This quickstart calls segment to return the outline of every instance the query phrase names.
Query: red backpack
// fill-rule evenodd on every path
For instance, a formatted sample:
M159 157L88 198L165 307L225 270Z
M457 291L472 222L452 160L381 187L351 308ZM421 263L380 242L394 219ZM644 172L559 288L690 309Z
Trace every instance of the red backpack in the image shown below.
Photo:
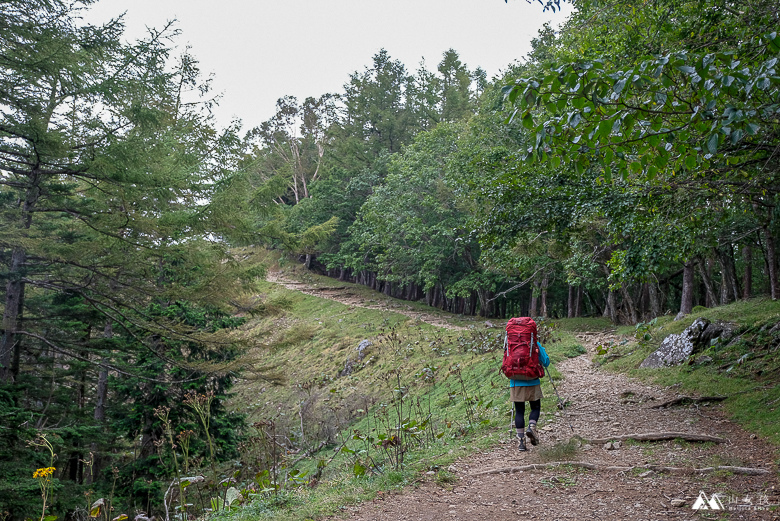
M537 326L534 320L528 317L512 318L507 322L504 355L501 369L506 377L516 380L533 380L544 376L544 369L539 360L540 351L537 342Z

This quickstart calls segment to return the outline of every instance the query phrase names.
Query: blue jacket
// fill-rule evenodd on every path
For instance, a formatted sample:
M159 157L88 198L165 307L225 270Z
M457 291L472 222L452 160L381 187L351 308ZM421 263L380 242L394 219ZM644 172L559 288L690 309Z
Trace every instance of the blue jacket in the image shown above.
M528 380L515 380L513 378L510 382L510 387L525 386L531 386L540 385L540 379ZM539 360L546 369L550 364L550 360L543 346L538 342L537 343L540 350L539 356Z

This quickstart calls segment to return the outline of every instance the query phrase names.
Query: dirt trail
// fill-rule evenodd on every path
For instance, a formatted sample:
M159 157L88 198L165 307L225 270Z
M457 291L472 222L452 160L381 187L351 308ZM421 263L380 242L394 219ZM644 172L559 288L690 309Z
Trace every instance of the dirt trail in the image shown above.
M279 284L288 289L299 291L305 294L336 301L348 306L387 311L401 314L437 327L454 330L464 330L468 328L448 323L446 316L414 311L411 306L402 304L399 300L390 298L380 293L375 293L376 297L371 300L349 290L348 286L336 280L330 286L321 286L315 283L311 284L290 279L280 272L276 271L267 273L266 280Z
M524 516L538 520L587 519L593 517L612 520L658 520L699 518L703 516L720 519L780 519L780 510L770 509L766 504L780 504L780 487L771 447L728 420L719 406L702 404L658 409L652 407L678 396L675 389L646 385L623 376L601 371L590 362L596 347L611 334L580 334L580 340L589 353L561 363L559 367L564 379L557 384L561 396L570 403L565 412L543 409L541 421L541 444L521 454L507 431L506 443L451 465L449 469L458 479L449 489L430 481L352 508L347 517L355 521L442 520L515 520ZM557 461L549 449L572 438L569 422L579 437L591 439L630 434L667 431L716 436L729 440L724 443L692 443L675 441L645 442L623 442L619 448L607 450L603 444L583 444L570 459L598 469L560 466L535 470L517 470L530 464ZM646 470L651 465L689 470L717 466L750 467L770 471L764 475L741 475L726 471L708 473L686 472L679 474ZM702 491L708 499L717 492L724 510L697 510L692 507Z
M759 520L780 519L780 485L772 447L731 422L718 404L700 404L657 409L658 405L680 396L675 389L648 385L617 374L601 371L591 361L597 345L617 340L613 333L584 333L578 336L588 353L561 363L558 368L564 377L556 386L568 405L565 411L543 410L540 422L541 443L526 453L518 452L514 434L506 430L505 443L452 464L448 470L458 478L454 484L441 486L431 479L395 494L385 494L371 502L347 508L344 516L355 521L516 520L523 516L543 521L597 518L611 520L657 520L706 518ZM324 287L293 281L278 273L269 273L268 280L304 293L334 300L351 306L394 311L439 327L459 330L441 316L404 309L390 299L367 300L335 282L332 286ZM622 442L618 448L582 441L568 459L580 466L549 466L561 460L554 452L572 439L572 428L577 437L587 440L633 434L668 432L715 436L727 440L723 443L690 443L677 440L648 442ZM714 467L740 467L768 471L761 475L745 475L726 470L703 473L694 470ZM722 510L692 508L703 491L708 501L717 492ZM682 472L647 470L653 466L677 469ZM542 467L529 469L535 463Z

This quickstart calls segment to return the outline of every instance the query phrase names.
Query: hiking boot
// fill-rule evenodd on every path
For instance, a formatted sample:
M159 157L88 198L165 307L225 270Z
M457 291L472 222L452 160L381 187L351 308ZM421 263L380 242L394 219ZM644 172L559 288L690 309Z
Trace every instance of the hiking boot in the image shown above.
M518 450L522 452L526 451L528 450L525 444L525 438L524 436L520 436L518 437L519 443Z
M525 434L529 439L532 445L535 446L538 444L539 440L535 424L530 424Z

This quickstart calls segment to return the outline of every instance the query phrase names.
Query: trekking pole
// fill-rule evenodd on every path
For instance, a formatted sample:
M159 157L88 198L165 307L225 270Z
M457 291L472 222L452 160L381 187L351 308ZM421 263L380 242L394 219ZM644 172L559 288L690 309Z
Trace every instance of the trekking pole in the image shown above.
M567 422L572 432L575 433L574 429L566 413L565 408L565 402L561 398L556 387L553 379L549 370L548 369L547 373L552 385L558 400L558 404L559 408L563 411Z
M515 411L514 402L510 402L511 406L510 422L508 431L510 440L514 438L513 434L515 429L514 424Z

